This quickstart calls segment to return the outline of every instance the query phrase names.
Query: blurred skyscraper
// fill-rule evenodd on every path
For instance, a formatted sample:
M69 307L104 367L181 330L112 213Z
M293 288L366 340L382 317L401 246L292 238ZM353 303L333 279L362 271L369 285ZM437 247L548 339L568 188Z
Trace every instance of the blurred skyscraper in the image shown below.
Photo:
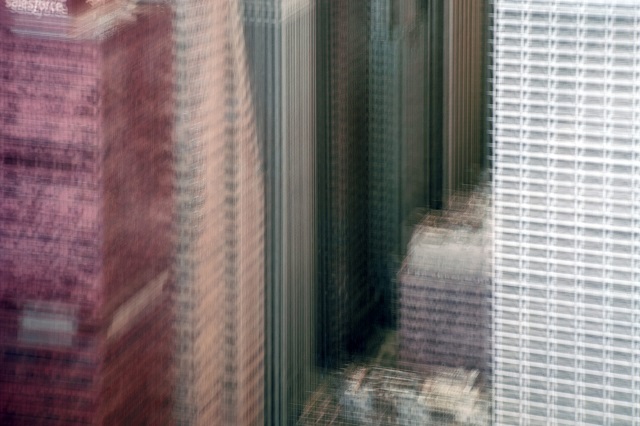
M369 278L382 302L379 308L385 314L384 322L393 322L392 310L395 290L392 284L410 235L403 237L403 223L413 213L415 208L424 206L426 201L425 162L425 131L424 122L425 100L425 36L425 11L422 3L416 0L371 0L369 101L368 200L368 212Z
M422 218L421 209L404 217L401 248L409 251L398 277L400 361L418 367L440 365L475 368L487 372L489 342L487 300L489 285L484 249L486 245L485 231L481 230L484 215L481 190L474 185L480 178L485 156L483 130L484 110L483 77L484 71L485 1L437 0L426 3L426 52L425 79L426 105L424 118L425 138L422 161L422 175L407 178L424 182L425 205L433 209L417 227L409 244L413 225Z
M434 0L427 3L426 64L426 101L425 121L427 145L424 162L427 166L426 182L428 206L435 209L446 208L451 193L462 191L476 183L482 168L486 166L485 115L485 80L486 0Z
M316 234L316 100L316 16L315 0L242 0L244 7L245 31L248 49L252 89L255 101L258 139L265 168L266 200L265 224L266 228L266 272L265 423L269 425L285 425L294 422L312 388L315 361L317 281L316 270L317 251Z
M126 2L52 2L42 3L3 2L0 6L0 235L0 425L71 424L111 425L116 424L170 424L173 377L171 365L172 338L173 234L174 191L171 10L165 5L134 4ZM47 7L34 13L32 6Z
M411 236L412 228L424 214L424 208L445 209L451 193L464 190L467 185L476 183L485 162L484 113L484 75L485 1L437 0L426 2L415 1L373 0L371 16L369 127L369 192L368 243L370 247L369 262L370 278L382 296L385 311L393 310L395 293L394 278Z
M179 338L177 348L178 378L176 420L181 425L263 424L264 361L264 185L247 67L240 1L234 0L186 0L175 2L176 15L175 26L177 75L176 95L178 108L176 121L179 249L177 259L178 283L177 300L178 312L176 325Z
M494 340L494 419L496 424L591 424L595 425L640 424L640 213L640 3L628 0L557 0L537 1L495 0L493 12L493 105L495 233Z
M375 306L374 292L367 275L368 124L369 26L370 0L338 1L332 0L318 2L318 168L317 172L318 180L319 278L320 304L318 337L320 342L318 349L322 365L331 366L346 360L349 352L360 349L366 340L374 322Z

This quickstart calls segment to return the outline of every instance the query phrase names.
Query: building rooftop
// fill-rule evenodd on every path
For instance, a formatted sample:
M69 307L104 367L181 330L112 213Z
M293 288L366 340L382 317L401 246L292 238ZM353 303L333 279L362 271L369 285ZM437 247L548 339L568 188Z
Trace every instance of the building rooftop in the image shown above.
M428 373L416 373L394 368L383 367L373 364L352 364L325 381L308 400L300 424L306 425L319 424L352 425L381 424L425 424L460 425L489 425L489 398L478 378L480 373L476 370L455 369L439 367Z
M435 273L447 275L489 276L489 251L491 242L490 237L489 214L489 199L487 191L481 188L469 194L458 194L451 197L449 210L430 212L416 228L408 247L408 253L403 270L408 274L424 274Z

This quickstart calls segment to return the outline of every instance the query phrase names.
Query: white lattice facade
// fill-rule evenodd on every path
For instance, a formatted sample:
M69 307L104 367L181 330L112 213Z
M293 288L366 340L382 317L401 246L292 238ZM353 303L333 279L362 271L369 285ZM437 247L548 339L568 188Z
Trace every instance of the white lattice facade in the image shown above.
M640 425L640 2L624 0L495 0L492 16L493 46L493 149L495 226L494 283L494 422L499 425L567 424Z

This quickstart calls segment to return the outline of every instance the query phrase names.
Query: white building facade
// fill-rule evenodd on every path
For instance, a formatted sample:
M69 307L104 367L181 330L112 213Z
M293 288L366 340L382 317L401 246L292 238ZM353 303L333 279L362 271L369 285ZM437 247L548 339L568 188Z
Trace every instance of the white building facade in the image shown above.
M625 0L494 0L492 15L493 155L494 222L495 226L493 309L493 345L494 422L498 425L575 424L640 425L640 2Z

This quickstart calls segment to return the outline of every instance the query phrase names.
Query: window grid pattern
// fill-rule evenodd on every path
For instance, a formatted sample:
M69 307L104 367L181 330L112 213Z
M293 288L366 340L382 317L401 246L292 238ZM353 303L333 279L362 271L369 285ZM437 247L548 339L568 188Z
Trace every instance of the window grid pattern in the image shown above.
M640 360L639 291L640 218L639 213L640 121L640 5L630 1L560 0L495 0L492 13L493 136L495 245L494 250L494 419L496 424L640 424L638 366Z

